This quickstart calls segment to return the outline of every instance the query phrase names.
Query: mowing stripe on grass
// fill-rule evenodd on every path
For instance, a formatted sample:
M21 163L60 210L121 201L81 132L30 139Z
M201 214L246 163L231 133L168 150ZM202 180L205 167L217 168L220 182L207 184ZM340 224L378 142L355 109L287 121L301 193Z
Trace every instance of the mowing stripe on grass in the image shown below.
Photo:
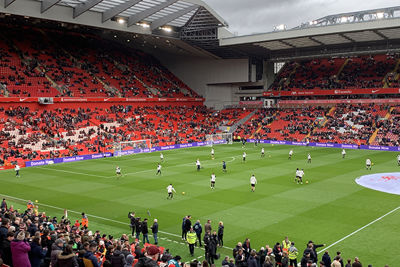
M317 253L319 254L323 252L337 244L350 237L364 229L371 225L387 216L396 211L399 209L400 209L400 206L392 210L378 218L365 225L351 233L335 242L330 245L322 250Z
M131 224L123 222L107 218L90 214L85 214L88 216L103 220L112 222L120 224L129 226ZM8 198L26 202L28 202L28 200L11 196L0 193L0 195ZM58 207L42 203L38 202L40 205L51 208L64 211L66 209L64 208ZM161 231L159 230L160 233L166 234L172 236L181 238L181 236L176 234L163 231ZM76 211L67 209L67 211L77 214L81 214L81 212ZM231 250L233 250L233 248L223 246L223 248ZM175 241L173 242L178 243L185 244L187 243L183 243ZM201 248L201 249L205 250L202 248Z

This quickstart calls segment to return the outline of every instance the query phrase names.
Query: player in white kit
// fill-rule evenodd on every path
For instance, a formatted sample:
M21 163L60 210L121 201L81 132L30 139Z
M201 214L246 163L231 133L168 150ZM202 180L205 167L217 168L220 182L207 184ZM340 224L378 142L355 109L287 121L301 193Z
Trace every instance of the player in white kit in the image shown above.
M210 181L211 183L211 189L215 189L215 185L216 177L214 173L213 174L212 172Z
M254 174L250 177L251 191L254 192L255 192L255 186L257 183L257 181L255 176Z

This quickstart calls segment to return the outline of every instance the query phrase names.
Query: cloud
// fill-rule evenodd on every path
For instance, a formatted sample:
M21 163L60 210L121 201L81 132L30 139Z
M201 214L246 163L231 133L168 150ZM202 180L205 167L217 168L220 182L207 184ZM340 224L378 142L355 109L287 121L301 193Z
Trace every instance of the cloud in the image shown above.
M385 7L396 6L399 4L398 0L384 0L376 1L354 0L202 0L205 2L225 19L230 24L229 31L236 32L240 35L255 33L272 31L274 26L281 24L285 24L290 28L298 26L302 23L310 21L329 15L347 12L351 12Z

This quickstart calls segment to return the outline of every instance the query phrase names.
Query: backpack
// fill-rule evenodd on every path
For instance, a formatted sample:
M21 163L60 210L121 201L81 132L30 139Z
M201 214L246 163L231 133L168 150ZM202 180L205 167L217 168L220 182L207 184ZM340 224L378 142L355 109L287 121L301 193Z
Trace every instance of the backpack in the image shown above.
M94 266L91 260L86 258L83 258L83 262L85 267L94 267Z

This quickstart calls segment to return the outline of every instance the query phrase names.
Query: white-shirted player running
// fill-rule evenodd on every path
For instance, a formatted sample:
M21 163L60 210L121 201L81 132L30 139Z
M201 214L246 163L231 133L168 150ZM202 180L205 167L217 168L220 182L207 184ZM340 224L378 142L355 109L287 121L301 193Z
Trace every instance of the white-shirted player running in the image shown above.
M372 166L372 162L371 161L368 157L366 160L366 168L367 170L371 170L372 168L371 164Z
M172 185L171 183L166 189L167 189L168 194L167 199L173 199L173 193L177 193L176 192L173 186Z
M346 154L345 148L344 150L343 148L341 155L342 153L342 158L345 158Z

